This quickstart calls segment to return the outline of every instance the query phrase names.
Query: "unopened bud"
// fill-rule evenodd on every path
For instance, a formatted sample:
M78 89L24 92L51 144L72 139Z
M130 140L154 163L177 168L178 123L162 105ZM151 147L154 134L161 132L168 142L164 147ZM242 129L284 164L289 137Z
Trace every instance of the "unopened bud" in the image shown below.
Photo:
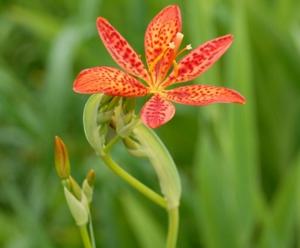
M136 102L135 98L126 98L124 99L123 100L123 108L124 113L130 113L134 112L135 108Z
M87 179L86 178L83 182L82 187L82 191L86 198L88 203L90 204L92 202L93 196L93 186L90 185Z
M79 200L81 200L82 196L82 191L79 185L71 175L69 178L70 191L74 194L73 195Z
M128 136L122 139L124 144L127 149L128 152L133 155L139 157L145 157L146 155L145 151L141 145L136 141L132 138Z
M80 200L75 197L65 186L64 188L64 192L67 203L71 213L75 221L78 226L83 226L87 224L89 220L89 211L86 197L83 195L82 199Z
M95 171L92 169L90 169L86 177L88 184L92 187L94 186L95 180Z
M114 112L114 108L118 103L120 99L119 97L115 97L107 96L103 94L93 94L88 100L86 104L84 109L83 120L85 134L88 141L97 153L101 153L105 144L106 139L108 132L108 125L111 124Z
M111 110L112 109L118 105L120 98L121 97L115 96L117 97L113 97L110 102L107 106L107 109ZM103 104L102 102L101 104Z
M69 177L70 173L70 164L69 160L68 151L64 143L60 137L56 136L55 137L55 145L54 149L55 153L55 166L58 176L62 179L66 179Z
M115 128L116 132L119 136L124 137L128 136L132 131L132 130L139 121L136 117L134 113L134 108L135 102L130 100L130 101L122 99L119 104L115 109L114 111L115 115L114 122L115 120Z

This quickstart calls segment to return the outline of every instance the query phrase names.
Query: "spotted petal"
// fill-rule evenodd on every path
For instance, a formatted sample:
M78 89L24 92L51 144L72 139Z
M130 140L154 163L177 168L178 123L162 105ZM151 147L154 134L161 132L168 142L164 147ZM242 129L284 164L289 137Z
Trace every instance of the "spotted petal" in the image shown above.
M155 95L150 98L150 99L143 107L141 111L141 118L144 123L151 128L156 128L164 124L169 121L173 117L175 113L175 109L174 105L170 102L166 100L159 95Z
M97 20L97 27L99 35L108 51L111 55L114 60L125 70L130 74L134 75L147 81L149 80L149 76L145 68L143 63L136 52L134 50L129 44L126 40L107 20L100 16Z
M173 70L173 71L168 78L163 84L166 87L174 83L179 82L184 82L189 81L194 79L203 73L213 65L226 51L230 46L233 40L233 36L229 34L209 41L201 45L192 51L186 56L181 60L179 62L177 68Z
M176 88L172 90L166 91L166 99L178 103L197 106L210 104L215 103L234 103L245 104L245 98L235 91L224 87L211 86L205 85L191 85L189 86L185 86Z
M123 97L141 96L146 95L148 92L147 88L139 82L133 77L117 69L110 67L103 66L101 67L95 67L81 71L75 80L73 86L73 90L78 93L88 94L99 93L103 93L114 96L125 96Z
M147 62L149 68L153 67L153 63L159 66L153 69L157 72L157 76L161 78L166 74L172 63L172 59L171 59L174 55L172 49L167 50L169 46L170 42L174 40L176 33L181 31L181 27L182 25L180 9L177 5L171 5L166 7L157 14L150 23L147 28L145 35L145 50ZM167 52L160 61L158 64L156 60L163 52Z

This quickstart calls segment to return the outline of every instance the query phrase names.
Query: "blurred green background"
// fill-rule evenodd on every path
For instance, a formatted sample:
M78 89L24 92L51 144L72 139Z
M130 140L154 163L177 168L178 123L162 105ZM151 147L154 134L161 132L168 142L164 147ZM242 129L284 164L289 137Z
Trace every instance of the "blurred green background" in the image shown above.
M247 99L247 105L213 105L201 108L178 105L175 118L157 131L173 155L181 175L183 186L183 195L181 209L181 222L178 247L300 247L300 68L300 0L184 0L180 1L102 0L0 0L0 246L5 248L66 247L82 247L80 237L65 203L61 186L53 167L53 135L60 135L69 147L74 177L80 182L89 168L95 168L97 176L93 213L97 245L104 248L123 247L162 247L166 233L167 216L165 212L137 193L109 171L95 155L85 139L82 124L82 112L87 96L77 95L72 92L72 80L81 69L98 65L115 65L99 39L95 26L96 16L104 16L122 33L139 53L143 55L143 38L146 27L153 16L166 5L176 2L182 8L184 43L191 43L193 47L209 39L228 33L234 34L235 40L232 47L216 65L194 82L224 85L240 91ZM133 159L119 146L115 151L115 158L133 174L153 188L159 190L154 173L148 165Z

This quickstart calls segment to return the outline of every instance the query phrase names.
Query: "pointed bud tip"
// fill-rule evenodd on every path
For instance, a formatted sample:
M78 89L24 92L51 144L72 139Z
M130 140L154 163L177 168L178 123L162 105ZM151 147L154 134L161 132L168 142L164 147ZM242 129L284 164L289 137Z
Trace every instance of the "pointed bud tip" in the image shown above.
M95 181L95 177L96 175L94 170L93 169L89 170L89 171L86 177L88 183L91 187L94 186Z
M54 147L54 151L55 169L56 167L57 174L61 179L65 179L69 177L70 175L70 164L69 160L68 151L63 141L59 136L55 136Z
M75 179L71 176L69 176L69 178L70 190L75 197L79 200L81 200L81 188Z

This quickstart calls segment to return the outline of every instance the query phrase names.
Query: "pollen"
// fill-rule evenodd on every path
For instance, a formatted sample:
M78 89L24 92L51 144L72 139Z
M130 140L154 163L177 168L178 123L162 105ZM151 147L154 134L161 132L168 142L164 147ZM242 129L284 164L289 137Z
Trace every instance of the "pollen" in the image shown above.
M174 49L176 53L179 48L183 39L184 35L182 33L178 32L177 31L174 41Z
M181 32L177 32L176 35L176 39L178 39L182 40L184 36Z
M175 49L175 43L174 42L170 42L169 45L170 50L171 49Z
M192 48L191 44L189 44L184 48L187 50L192 50Z

